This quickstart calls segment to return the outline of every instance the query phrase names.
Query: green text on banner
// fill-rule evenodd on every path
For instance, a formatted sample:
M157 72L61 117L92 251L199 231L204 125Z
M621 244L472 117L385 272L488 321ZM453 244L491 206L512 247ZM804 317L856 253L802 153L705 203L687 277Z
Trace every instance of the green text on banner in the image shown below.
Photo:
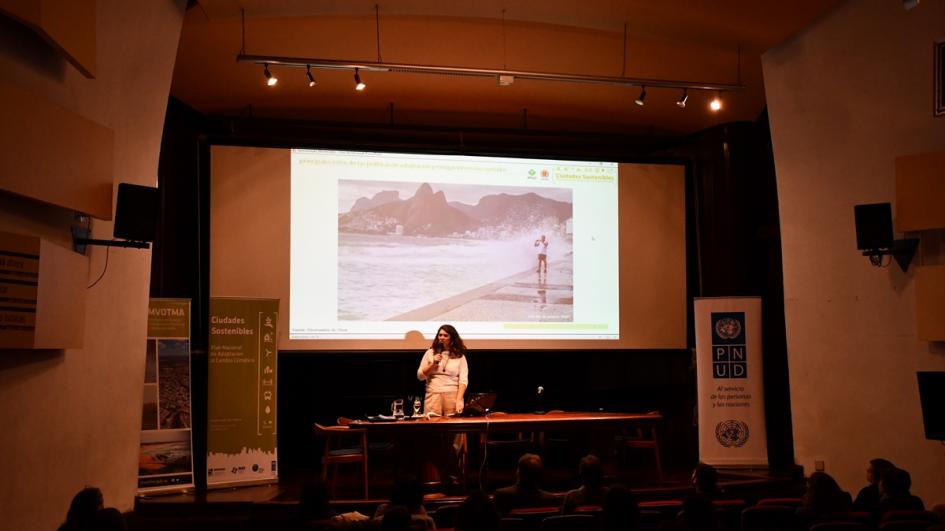
M190 353L190 299L150 299L149 308L141 439L139 456L138 491L144 493L177 490L194 486L192 447Z
M207 484L209 488L239 484L267 482L277 479L276 412L278 309L279 301L272 299L211 298L210 303L210 328L208 362Z
M761 324L761 300L757 297L727 297L723 298L699 298L694 301L694 313L697 365L697 388L700 460L709 464L727 466L766 466L768 462L764 408Z

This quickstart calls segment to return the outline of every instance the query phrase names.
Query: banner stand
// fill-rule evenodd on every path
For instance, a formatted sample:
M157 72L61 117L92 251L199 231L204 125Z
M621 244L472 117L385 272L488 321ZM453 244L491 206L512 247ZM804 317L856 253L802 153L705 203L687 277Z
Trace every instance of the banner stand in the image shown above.
M694 302L697 378L699 454L701 461L712 465L728 467L767 467L768 461L763 389L763 366L761 328L761 299L757 297L725 297L721 298L697 298Z
M276 424L277 348L279 300L273 299L210 298L208 362L207 457L207 489L278 482Z

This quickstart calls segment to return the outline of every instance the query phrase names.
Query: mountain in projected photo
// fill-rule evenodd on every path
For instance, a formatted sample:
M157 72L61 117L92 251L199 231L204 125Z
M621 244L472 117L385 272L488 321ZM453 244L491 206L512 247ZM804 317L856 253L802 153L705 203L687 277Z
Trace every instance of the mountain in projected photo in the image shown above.
M420 186L410 199L400 199L399 192L386 190L376 193L370 198L362 197L356 200L349 212L339 214L338 231L344 233L381 234L400 234L410 236L485 238L494 238L505 233L513 233L527 227L537 227L550 218L559 223L572 217L572 203L550 199L534 193L514 195L505 193L485 195L474 205L454 201L450 202L443 191L434 192L429 184L425 183Z

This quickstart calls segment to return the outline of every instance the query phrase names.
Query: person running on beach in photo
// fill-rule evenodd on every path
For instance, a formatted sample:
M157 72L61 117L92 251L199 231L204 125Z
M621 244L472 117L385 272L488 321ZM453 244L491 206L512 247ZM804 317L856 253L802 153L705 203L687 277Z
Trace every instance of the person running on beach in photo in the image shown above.
M542 264L544 264L544 272L547 273L547 250L549 242L546 239L545 235L541 235L540 239L536 240L534 244L538 251L538 267L536 272L542 273Z

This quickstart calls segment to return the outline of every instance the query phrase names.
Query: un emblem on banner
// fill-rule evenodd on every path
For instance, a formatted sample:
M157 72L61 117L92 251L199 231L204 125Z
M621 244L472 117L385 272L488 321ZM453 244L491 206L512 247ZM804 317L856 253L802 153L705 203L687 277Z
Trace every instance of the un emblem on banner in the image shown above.
M747 346L744 327L745 319L745 312L712 312L711 316L712 328L712 357L713 379L743 379L748 378Z
M725 317L717 320L715 327L716 334L723 339L729 340L737 338L741 332L741 323L736 319L729 317Z
M730 419L718 423L715 430L716 438L721 445L728 448L734 448L741 447L749 440L749 429L747 423L734 419Z

